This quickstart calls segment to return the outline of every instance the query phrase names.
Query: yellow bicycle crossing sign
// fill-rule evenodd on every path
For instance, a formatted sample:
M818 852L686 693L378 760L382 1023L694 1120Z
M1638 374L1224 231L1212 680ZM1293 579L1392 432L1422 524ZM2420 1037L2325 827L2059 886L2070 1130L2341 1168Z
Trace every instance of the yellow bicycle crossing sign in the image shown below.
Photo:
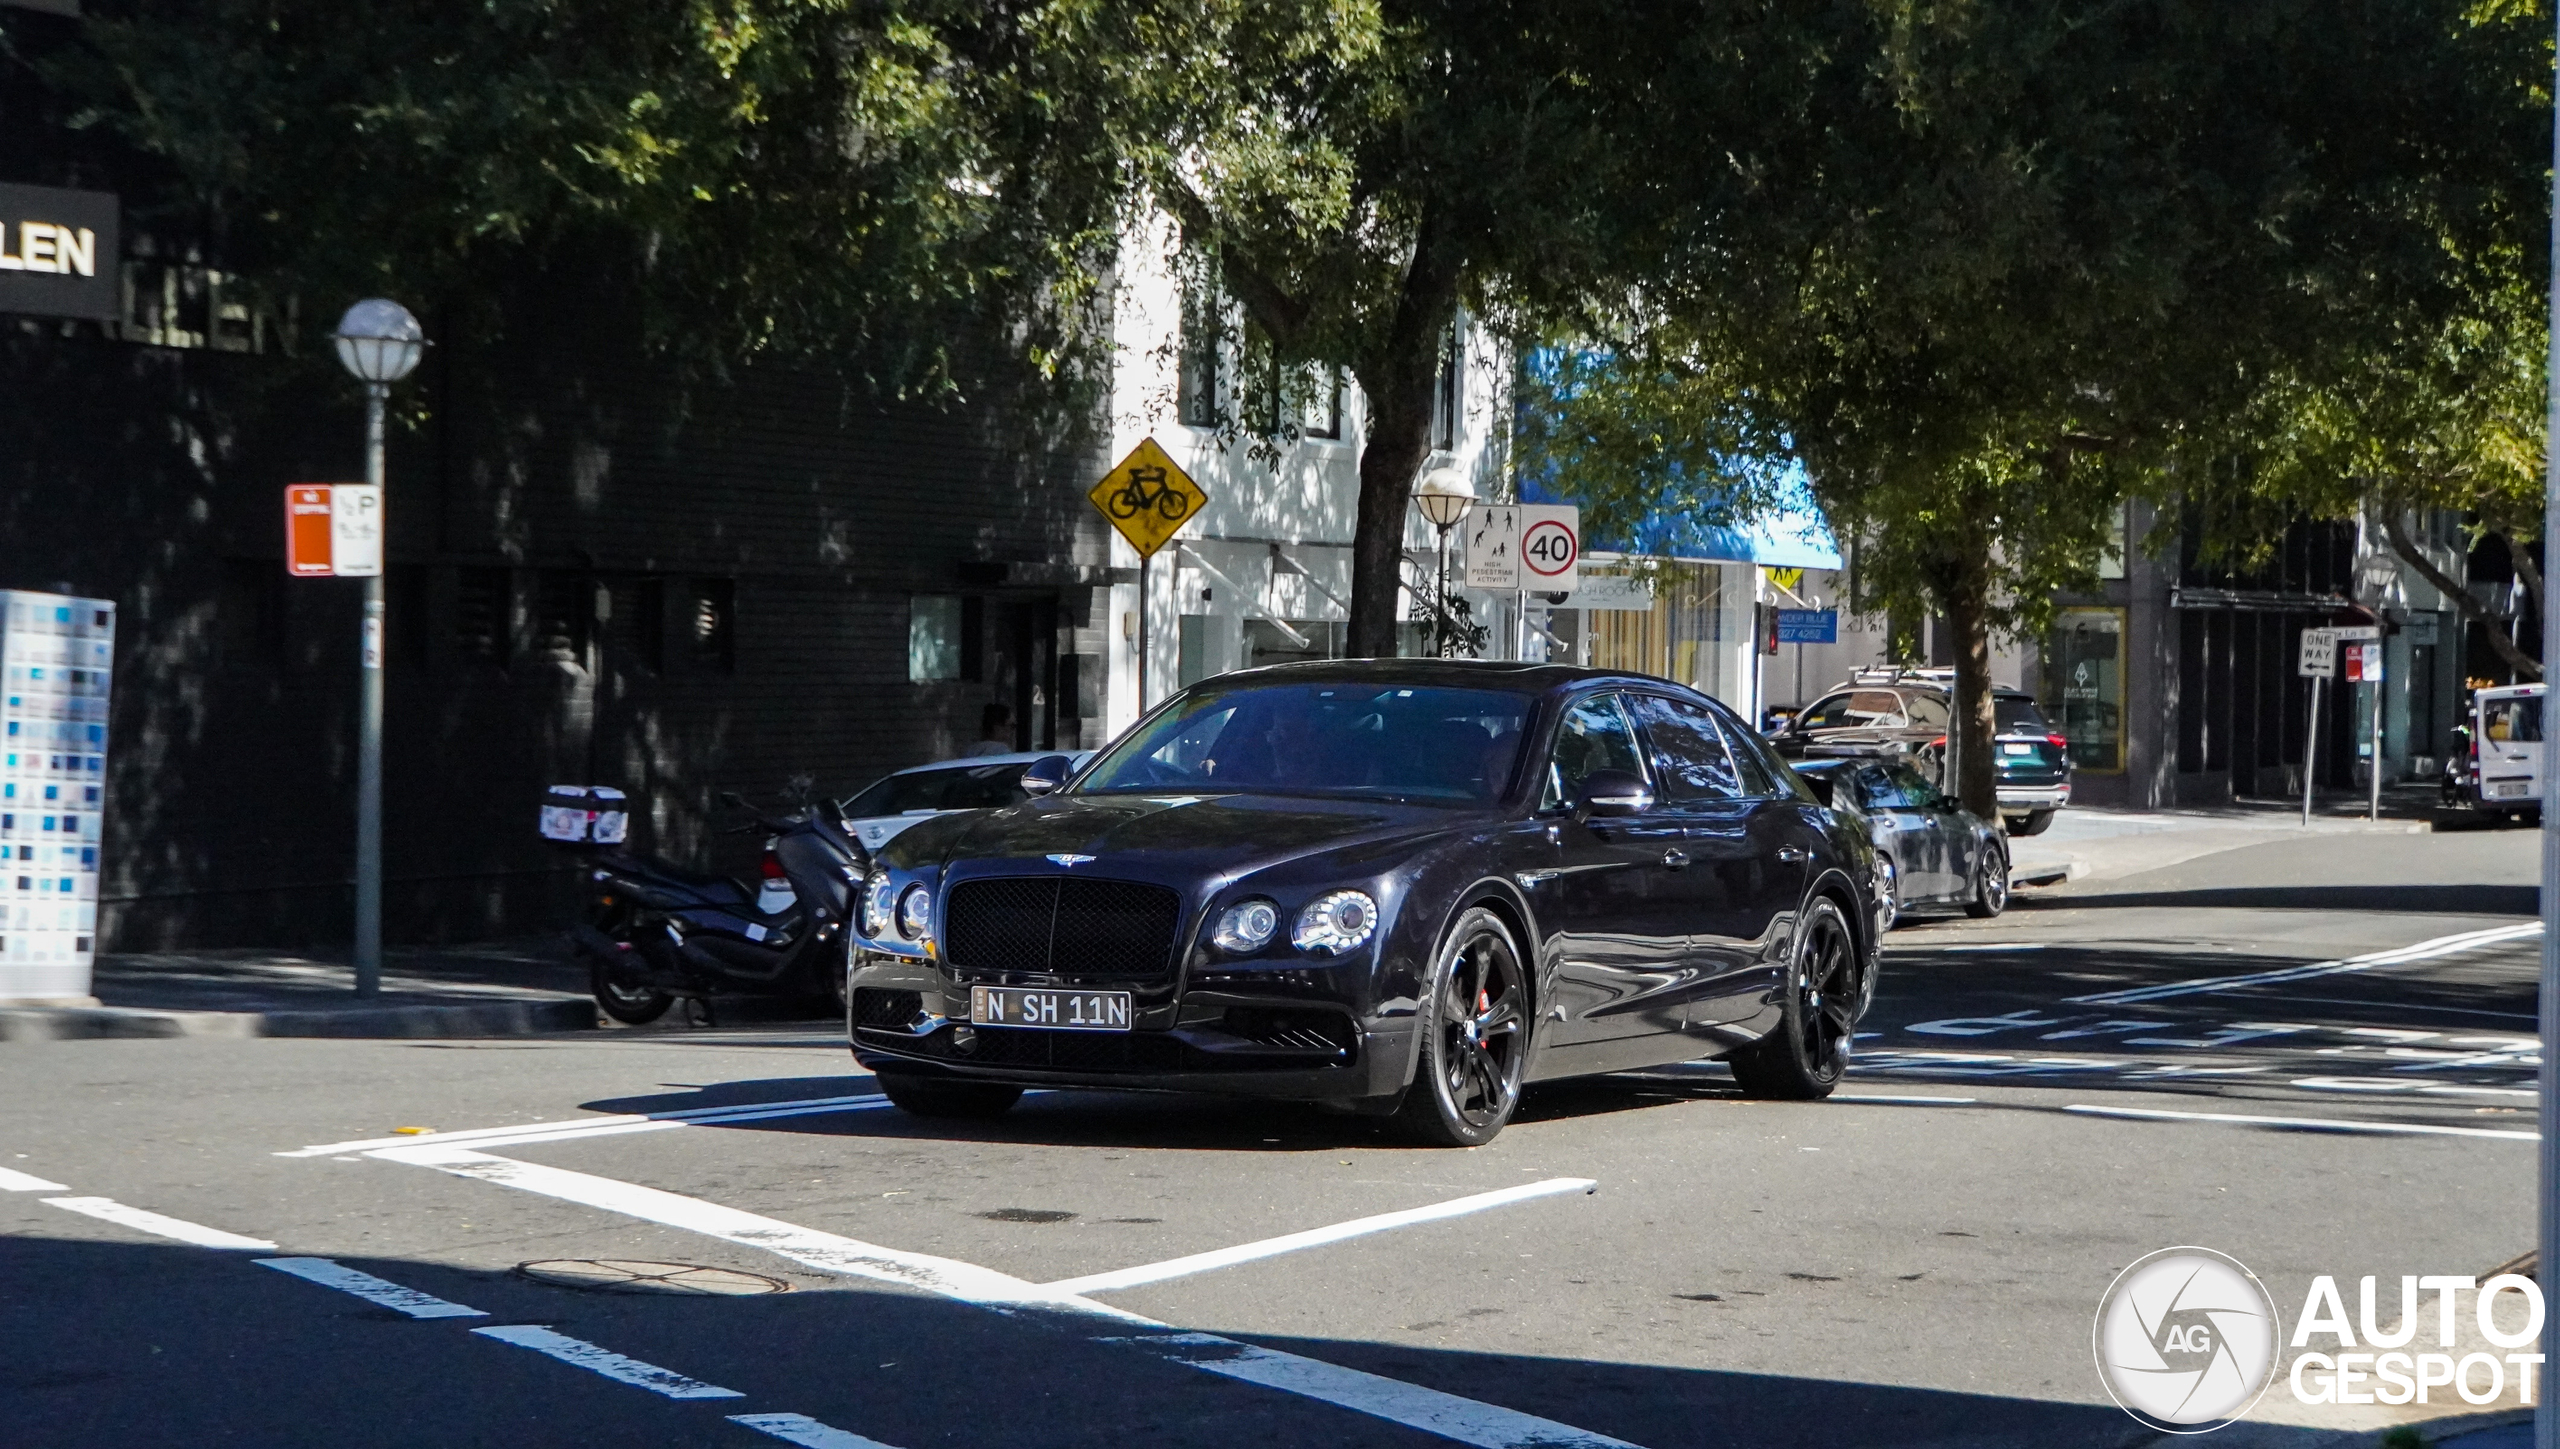
M1087 494L1090 501L1145 560L1158 551L1208 502L1208 496L1151 437L1144 439Z

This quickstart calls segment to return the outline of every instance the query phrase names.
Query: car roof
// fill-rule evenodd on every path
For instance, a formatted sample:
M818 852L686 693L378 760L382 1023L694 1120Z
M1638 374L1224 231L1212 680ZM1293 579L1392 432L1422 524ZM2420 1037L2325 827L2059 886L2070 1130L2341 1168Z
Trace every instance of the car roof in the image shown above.
M1866 683L1848 682L1837 684L1824 691L1817 699L1848 692L1900 690L1938 695L1952 694L1952 685L1925 679L1907 679L1892 682L1881 681ZM1995 685L1991 692L1996 699L2034 700L2034 694L2021 688Z
M1494 689L1540 694L1602 683L1694 694L1694 688L1660 677L1579 666L1529 661L1384 658L1296 661L1227 673L1204 680L1203 684L1319 682L1335 681L1375 685Z

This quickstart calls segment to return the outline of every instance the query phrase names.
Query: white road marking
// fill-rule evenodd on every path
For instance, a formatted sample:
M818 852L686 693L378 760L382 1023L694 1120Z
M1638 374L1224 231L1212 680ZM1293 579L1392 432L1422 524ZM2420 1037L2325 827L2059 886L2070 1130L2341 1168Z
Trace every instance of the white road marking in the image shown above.
M2406 947L2336 960L2243 975L2202 979L2067 998L2070 1004L2099 1005L2131 1004L2199 994L2212 994L2429 960L2540 935L2539 921L2435 938Z
M2430 1083L2398 1078L2358 1078L2329 1076L2297 1078L2289 1085L2315 1091L2504 1097L2530 1099L2538 1097L2538 1089Z
M698 1199L621 1181L440 1144L421 1144L375 1151L369 1155L386 1160L411 1163L673 1227L768 1251L820 1270L887 1281L975 1303L1001 1305L1051 1302L1060 1297L1024 1280L957 1260L906 1252L814 1230Z
M878 1441L830 1426L804 1415L789 1413L729 1415L731 1421L808 1449L891 1449Z
M876 1093L689 1109L651 1114L624 1114L428 1134L436 1144L485 1144L564 1140L568 1138L684 1126L885 1107L886 1097ZM309 1157L368 1152L381 1148L419 1145L428 1138L409 1135L323 1144L275 1154L284 1157Z
M1114 1339L1223 1376L1313 1398L1486 1449L1635 1449L1623 1441L1491 1405L1458 1398L1385 1377L1197 1332Z
M1055 1295L1039 1285L972 1264L880 1247L664 1191L440 1144L411 1142L367 1154L517 1188L759 1248L819 1270L898 1283L1001 1312L1043 1308L1104 1320L1115 1330L1167 1328L1157 1321L1081 1297ZM1100 1340L1128 1344L1193 1367L1323 1401L1489 1449L1635 1449L1631 1445L1577 1428L1435 1390L1212 1335L1178 1332Z
M522 1346L614 1380L650 1390L672 1399L694 1400L745 1397L740 1392L690 1379L684 1375L617 1354L591 1343L561 1335L547 1327L535 1325L490 1326L473 1330L475 1334Z
M1920 1105L1963 1105L1974 1104L1979 1100L1971 1097L1952 1097L1870 1094L1848 1094L1836 1093L1827 1100Z
M326 1258L295 1257L254 1260L259 1264L349 1294L416 1319L431 1319L490 1316L483 1311L454 1303L351 1268Z
M44 1203L132 1229L203 1247L274 1251L276 1244L215 1229L131 1207L103 1197L67 1197L40 1200Z
M69 1191L67 1185L52 1182L27 1174L0 1167L0 1191L20 1192L37 1191Z
M2200 1113L2074 1104L2062 1108L2068 1113L2139 1120L2188 1121L2317 1130L2344 1133L2438 1135L2538 1141L2540 1134L2536 1131L2456 1127L2425 1124L2384 1123L2332 1118L2300 1118Z
M1042 1285L1045 1291L1072 1296L1123 1289L1217 1269L1398 1228L1455 1217L1557 1194L1597 1190L1593 1179L1557 1178L1464 1197L1431 1205L1377 1215L1231 1247Z

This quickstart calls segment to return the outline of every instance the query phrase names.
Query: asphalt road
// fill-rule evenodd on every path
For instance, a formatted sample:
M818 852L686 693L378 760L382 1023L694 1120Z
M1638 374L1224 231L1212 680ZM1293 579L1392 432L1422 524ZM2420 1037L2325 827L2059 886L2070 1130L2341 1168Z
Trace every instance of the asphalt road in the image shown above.
M1891 939L1886 980L1848 1085L1820 1105L1749 1103L1710 1065L1545 1087L1494 1145L1465 1153L1407 1148L1370 1122L1206 1099L1041 1093L993 1124L923 1124L882 1108L825 1024L603 1033L503 1042L95 1041L0 1048L0 1442L34 1445L498 1445L1137 1446L1326 1445L2131 1445L2160 1439L2111 1405L2091 1366L2090 1322L2101 1291L2135 1257L2174 1243L2217 1247L2255 1269L2290 1322L2313 1275L2485 1274L2532 1243L2535 836L2525 833L2336 837L2228 851L2142 876L2032 895L2000 921L1912 922ZM519 1263L607 1259L701 1265L789 1285L753 1297L610 1293L527 1280ZM2278 1387L2256 1417L2308 1426L2380 1425L2393 1410L2291 1407ZM1456 1203L1281 1252L1269 1239ZM2308 1429L2272 1427L2219 1442L2315 1442Z

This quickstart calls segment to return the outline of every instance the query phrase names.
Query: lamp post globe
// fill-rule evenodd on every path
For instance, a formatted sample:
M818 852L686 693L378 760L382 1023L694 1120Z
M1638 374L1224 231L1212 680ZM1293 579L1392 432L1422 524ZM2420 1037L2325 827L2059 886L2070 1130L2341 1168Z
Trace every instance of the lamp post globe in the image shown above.
M1453 463L1444 461L1430 466L1415 484L1414 497L1425 518L1444 533L1458 522L1477 500L1473 486L1463 470Z
M415 317L397 302L376 298L356 302L342 317L333 339L338 357L350 373L372 386L384 386L405 378L419 362L425 343L422 329Z

